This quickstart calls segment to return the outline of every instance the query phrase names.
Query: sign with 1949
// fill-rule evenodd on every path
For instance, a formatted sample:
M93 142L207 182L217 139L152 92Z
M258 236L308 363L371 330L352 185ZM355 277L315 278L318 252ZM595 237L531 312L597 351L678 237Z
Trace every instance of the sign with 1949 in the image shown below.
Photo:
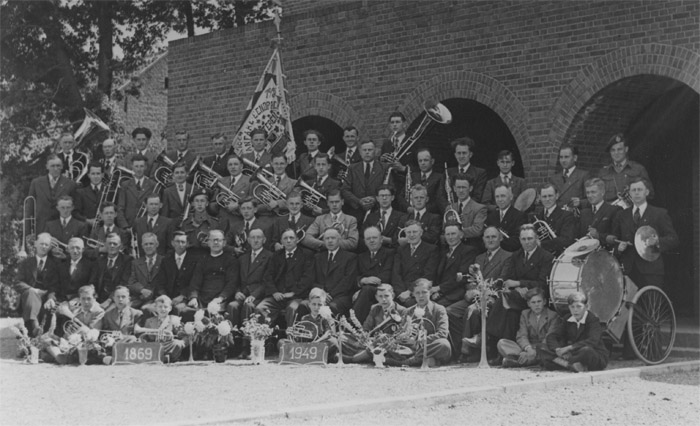
M292 364L301 365L305 364L326 365L328 357L328 348L327 344L322 342L312 343L303 343L289 342L282 345L280 352L280 364Z

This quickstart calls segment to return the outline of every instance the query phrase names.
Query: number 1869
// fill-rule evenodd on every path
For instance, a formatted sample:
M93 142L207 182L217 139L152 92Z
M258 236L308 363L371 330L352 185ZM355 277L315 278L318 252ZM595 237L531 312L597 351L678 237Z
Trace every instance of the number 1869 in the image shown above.
M125 352L125 358L128 360L133 361L137 360L142 361L154 360L153 359L154 354L152 348L142 348L144 347L136 348L132 347L127 349Z

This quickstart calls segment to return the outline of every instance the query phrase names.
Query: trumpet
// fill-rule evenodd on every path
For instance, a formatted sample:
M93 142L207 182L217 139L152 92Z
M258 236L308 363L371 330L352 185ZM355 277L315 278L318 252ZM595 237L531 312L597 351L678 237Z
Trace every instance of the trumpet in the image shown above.
M624 210L632 207L633 203L630 196L628 187L621 192L617 192L617 199L611 203L611 205L620 207Z
M454 194L449 176L447 172L447 166L445 162L445 188L447 197L448 205L445 212L443 216L443 223L457 223L462 226L462 222L460 212L457 212L453 206L455 202L454 198Z
M24 199L23 204L22 234L21 241L21 245L17 254L20 259L24 259L27 258L28 254L26 250L27 242L27 237L30 235L36 235L36 200L34 196L29 196Z
M318 205L321 200L326 200L326 198L323 194L306 183L300 179L297 181L297 185L301 188L300 192L302 197L302 202L304 206L313 211Z
M551 240L557 238L557 235L548 223L535 217L535 221L532 225L534 226L537 233L538 238L540 241Z
M561 210L572 212L576 218L580 218L580 211L579 207L574 206L572 201L570 201L570 202L561 206Z
M256 176L260 183L253 188L253 196L262 203L268 205L274 201L278 202L286 200L286 194L280 189L263 176L263 172Z
M51 248L56 248L64 250L62 251L67 251L68 249L68 244L63 243L54 237L51 237Z
M381 156L381 161L385 163L392 164L399 160L407 154L415 143L431 125L435 122L442 124L449 124L452 120L452 115L448 108L442 104L437 102L431 102L427 101L424 104L425 115L416 130L410 136L406 137L403 143L398 148L394 142L394 152L386 153ZM392 143L394 141L396 134L392 135Z
M98 250L103 248L104 246L105 248L105 243L101 241L87 237L83 237L84 242L85 240L85 245L89 248Z

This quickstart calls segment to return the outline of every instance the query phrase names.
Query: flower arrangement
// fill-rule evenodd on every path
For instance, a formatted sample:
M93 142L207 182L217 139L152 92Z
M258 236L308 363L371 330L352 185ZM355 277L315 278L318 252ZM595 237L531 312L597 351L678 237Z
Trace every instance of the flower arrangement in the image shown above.
M16 335L18 340L19 356L24 358L26 362L33 363L37 363L41 344L38 338L30 338L28 330L23 323L19 323L9 329Z
M206 311L201 309L196 312L194 316L194 322L187 323L183 326L183 330L190 340L202 347L210 349L216 344L223 345L227 347L233 345L234 341L232 332L234 328L229 320L223 315L219 313L219 304L210 303Z
M266 318L264 322L260 322L261 314L252 314L249 318L244 320L242 329L237 330L252 341L259 340L263 341L270 337L275 329L269 326L269 318Z
M402 321L402 316L395 311L390 313L391 319L396 322L397 326L393 331L389 333L382 331L365 331L353 310L351 308L349 323L343 316L340 321L343 327L348 331L364 346L375 355L383 354L387 352L403 352L404 343L408 341L412 333L411 321Z

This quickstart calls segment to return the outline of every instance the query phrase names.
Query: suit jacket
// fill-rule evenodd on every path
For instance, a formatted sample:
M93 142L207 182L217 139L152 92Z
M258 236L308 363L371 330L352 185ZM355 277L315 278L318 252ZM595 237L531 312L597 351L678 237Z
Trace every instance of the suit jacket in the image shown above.
M495 205L495 188L504 183L500 174L496 177L489 180L486 184L482 201L485 204ZM525 180L523 178L516 176L511 173L512 178L511 179L510 186L513 193L513 200L515 201L520 194L527 188Z
M232 180L231 176L224 177L220 182L225 186L233 191L234 194L238 196L240 200L245 198L251 194L251 183L250 178L246 175L241 174L235 185L231 185ZM220 208L215 199L215 196L222 191L218 190L210 197L209 208L221 220L225 220L230 222L236 217L240 217L240 213L236 210L233 214L229 210L224 208ZM231 222L229 226L233 225Z
M337 180L328 176L326 179L325 178L320 186L316 179L309 179L304 182L321 193L325 197L327 197L329 192L335 189L341 189L341 183ZM322 214L326 214L330 211L328 207L326 199L321 199L317 205L322 209ZM317 216L317 215L305 207L304 208L305 212L310 215Z
M202 160L205 165L209 167L221 176L224 177L229 176L228 167L227 169L228 156L227 152L219 156L218 154L211 155L206 157Z
M667 252L676 248L679 244L678 236L674 228L670 217L665 209L657 207L647 204L647 207L642 216L639 224L635 224L633 217L634 207L623 210L616 215L613 224L613 233L619 240L623 241L634 242L635 234L638 228L645 225L650 226L656 231L659 238L658 248L661 253ZM652 262L647 261L641 258L633 246L629 246L621 255L621 261L624 267L625 271L631 272L635 265L641 274L657 275L664 275L664 267L663 256Z
M158 246L157 250L158 254L163 255L170 250L172 237L176 225L174 220L159 214L152 229L149 230L148 215L136 219L133 223L133 228L137 235L140 250L143 254L142 241L143 234L150 232L154 233L157 237L158 241Z
M368 315L363 324L363 329L368 332L372 331L386 320L388 316L383 306L378 303L372 306ZM407 308L402 306L397 303L393 303L389 311L398 313L399 315L403 317Z
M65 229L62 225L60 219L53 220L46 223L44 231L50 234L62 243L67 244L70 239L74 237L82 238L88 235L88 227L86 223L71 217Z
M537 345L545 342L547 335L553 332L556 328L560 326L561 319L557 313L545 307L538 319L531 309L527 309L521 312L519 329L517 330L516 341L521 349L525 350L527 346L535 347Z
M429 301L425 308L425 313L423 318L430 321L435 327L435 333L431 334L428 334L427 339L428 344L438 339L447 339L449 335L449 331L448 318L445 307L436 303ZM407 309L404 314L405 318L409 318L413 316L415 310L418 305L416 304Z
M436 214L442 215L447 205L445 186L445 178L443 174L432 171L424 185L427 189L429 199L426 207L429 212ZM397 188L398 194L397 193L398 207L401 211L406 211L410 204L410 199L406 199L406 193L405 188ZM418 184L422 184L422 173L419 171L412 171L411 176L412 186Z
M294 170L294 176L300 178L304 180L315 180L317 173L313 164L313 159L308 152L302 152L299 156L293 166Z
M552 332L547 335L546 340L547 347L552 350L566 346L571 345L574 351L578 350L585 346L588 346L595 350L607 363L609 357L609 353L602 339L603 331L599 318L589 310L584 325L579 328L575 322L567 321L572 315L568 315L564 320L559 322Z
M436 246L422 241L417 248L413 255L411 255L410 243L398 248L395 255L391 283L394 288L396 295L411 288L412 283L419 278L427 278L428 280L435 281L436 272L439 261L439 253Z
M484 225L487 215L487 210L485 205L481 204L470 198L460 213L465 240L475 239L480 240L482 233L483 235ZM452 206L455 210L459 211L459 202L455 202ZM476 245L480 244L477 240Z
M131 265L131 273L129 279L128 286L132 298L141 298L141 290L148 289L155 292L156 288L156 277L160 269L164 257L156 253L155 256L155 262L150 272L147 266L146 256L144 256L134 260Z
M158 296L164 294L168 296L172 299L181 295L186 296L188 292L189 287L198 259L196 255L187 251L180 269L177 268L177 263L175 259L175 252L173 251L163 258L161 265L155 279L155 291Z
M525 264L524 252L522 248L513 253L510 259L512 266L510 273L506 278L520 281L520 287L529 289L537 287L542 288L547 295L548 291L547 281L552 267L553 257L549 252L538 246ZM513 290L507 293L503 292L504 299L507 299L512 309L522 310L527 307L525 299L516 291Z
M470 164L465 174L472 183L471 188L471 197L475 199L475 201L486 204L484 199L485 193L485 187L487 183L487 178L486 171L483 169ZM447 169L447 173L454 189L455 176L459 173L459 167L452 167Z
M419 222L421 223L423 232L421 240L430 244L437 244L440 238L442 230L442 223L443 215L431 213L426 210L420 217ZM413 219L415 219L415 211L414 213L406 215L406 221Z
M269 181L285 194L285 200L279 200L277 206L273 211L269 205L260 203L257 210L257 215L272 216L276 217L278 212L286 213L288 211L286 203L286 196L295 188L296 181L291 179L285 174L281 178L279 183L275 185L275 177L268 179ZM251 184L251 194L259 184L258 180L253 180Z
M322 288L334 298L341 297L351 297L354 290L357 277L357 266L356 255L340 248L336 253L331 264L328 263L329 252L324 251L315 255L315 286Z
M283 293L290 292L294 292L294 298L303 299L307 298L309 292L313 285L315 272L314 267L314 257L312 253L298 246L291 259L287 260L285 250L280 250L273 255L265 272L264 282L268 298L277 292Z
M102 329L108 331L119 331L124 335L134 335L134 327L141 319L144 313L140 310L136 309L127 306L121 313L118 309L111 309L105 312L105 314L102 320Z
M196 265L191 282L189 298L199 298L200 306L206 306L213 298L220 297L225 301L229 300L235 293L236 288L238 288L239 272L239 261L232 255L224 252L217 257L212 257L210 253L200 258Z
M271 245L273 245L280 242L282 233L288 229L302 229L306 232L314 221L312 217L307 216L303 214L300 214L299 218L294 226L290 221L290 216L288 215L277 217L273 223L271 233Z
M36 228L37 232L41 232L45 227L47 221L55 219L59 217L58 211L56 210L57 200L64 195L73 196L76 189L76 184L71 180L61 175L58 180L53 189L51 188L48 175L44 175L33 179L30 184L29 195L35 197L36 213Z
M151 177L157 168L158 167L153 165L156 163L156 159L159 154L154 151L150 149L148 149L144 155L147 159L146 170L143 175ZM126 155L125 159L126 167L130 169L132 168L132 159L138 152L133 152Z
M92 329L100 330L102 327L102 320L105 313L102 307L97 303L93 303L89 310L84 310L81 305L74 313L77 320L81 322L88 327Z
M572 198L576 197L580 199L583 205L588 205L585 193L584 183L590 176L589 172L581 169L577 166L569 177L564 182L563 171L549 177L548 181L554 185L559 195L557 202L557 206L563 206L568 204Z
M392 241L389 243L383 243L384 246L394 248L398 246L398 233L400 228L404 227L407 219L406 215L397 210L392 208L391 214L386 219L386 224L380 227L381 210L375 210L370 212L366 217L362 225L362 235L364 235L364 230L370 226L377 226L381 231L381 235L384 237L389 237ZM363 250L366 249L363 240L362 244Z
M480 265L484 279L502 279L504 280L511 275L512 268L513 266L510 260L512 253L501 248L495 253L490 261L488 259L488 252L478 254L474 262Z
M181 161L185 162L187 170L189 169L197 157L193 150L190 148L188 148L185 153ZM174 162L177 162L178 154L177 150L173 150L166 155Z
M91 284L90 278L92 277L96 264L93 260L83 256L77 264L75 270L71 276L70 271L71 260L69 258L61 262L60 277L60 289L57 293L57 300L62 301L77 297L79 288L85 285Z
M245 231L245 221L241 219L233 221L226 235L227 245L232 246L237 246L236 240L236 236L241 236ZM273 245L272 238L272 226L271 222L261 221L257 216L251 225L250 229L261 229L263 232L266 239L266 242L264 247L269 249ZM243 245L244 250L247 252L251 249L247 241L247 235L246 240Z
M580 210L579 226L577 238L581 238L587 234L590 226L594 228L598 231L601 245L606 245L606 236L612 233L612 229L615 216L623 210L620 207L604 202L594 216L590 205Z
M557 256L564 251L564 249L574 243L577 225L575 216L571 212L563 210L559 207L556 207L548 218L545 217L544 212L534 215L530 218L530 222L534 224L535 218L546 221L557 236L555 238L543 240L541 243L542 248Z
M359 212L363 210L360 201L363 198L369 196L376 197L377 189L383 182L386 171L385 166L380 162L375 160L372 164L372 168L368 182L365 182L364 171L365 162L362 162L353 164L349 167L347 177L342 186L342 195L345 202L345 207L352 211Z
M103 157L96 161L103 167L105 175L111 176L117 166L123 167L131 170L131 164L127 165L123 158L119 158L115 155L111 161L107 158Z
M55 293L60 291L60 262L48 254L42 271L37 271L38 264L36 256L29 257L19 263L14 287L15 291L21 295L23 292L31 288L46 290L51 298L55 298Z
M242 157L250 161L255 163L259 166L264 167L270 164L272 160L271 154L264 150L260 156L260 160L256 162L255 159L255 152L249 152L242 155Z
M118 194L118 213L116 222L120 227L125 228L133 226L135 220L138 212L148 196L153 193L156 185L154 181L149 178L144 178L141 190L137 189L135 181L131 180L126 181L121 187Z
M128 286L131 272L131 268L132 258L124 254L119 253L116 258L114 267L111 270L107 267L108 263L108 256L100 256L97 261L89 282L95 286L97 294L97 300L101 303L110 298L114 289L118 286Z
M266 289L264 278L267 268L268 270L273 253L263 248L251 264L251 252L247 252L240 257L240 273L239 286L238 290L247 296L253 296L256 300L260 300L265 297Z
M184 214L184 209L188 202L188 196L191 192L193 186L189 183L185 183L184 190L185 188L184 201L181 201L176 184L171 185L163 191L162 198L162 203L163 205L161 209L160 214L168 218L180 220Z
M87 185L87 186L76 189L74 200L75 210L71 213L75 218L81 221L85 221L88 219L95 219L97 215L97 208L100 201L101 191L105 186L101 184L101 190L96 192L92 190L92 185Z
M459 243L455 248L452 254L448 258L449 247L445 247L440 254L439 264L437 270L437 281L441 297L452 303L459 301L465 296L467 280L466 277L469 271L469 266L473 264L477 255L477 249L463 243ZM464 274L464 278L458 281L457 276L458 271Z
M391 249L382 246L377 252L374 259L371 259L371 254L369 250L365 251L358 255L358 285L361 278L372 277L376 277L380 279L382 283L390 283L392 276L395 252Z
M504 249L512 252L520 248L519 235L519 229L521 225L525 224L527 219L525 214L516 209L512 205L508 209L502 221L501 221L499 208L487 213L486 226L495 226L502 230L508 234L508 238L504 238L500 245Z
M325 247L324 243L316 237L320 236L327 229L332 227L333 222L331 214L326 214L316 218L306 231L306 236L304 240L304 245L318 250ZM344 250L355 250L358 244L359 236L357 221L354 217L340 212L338 220L343 224L344 231L341 235L340 242L340 248Z

